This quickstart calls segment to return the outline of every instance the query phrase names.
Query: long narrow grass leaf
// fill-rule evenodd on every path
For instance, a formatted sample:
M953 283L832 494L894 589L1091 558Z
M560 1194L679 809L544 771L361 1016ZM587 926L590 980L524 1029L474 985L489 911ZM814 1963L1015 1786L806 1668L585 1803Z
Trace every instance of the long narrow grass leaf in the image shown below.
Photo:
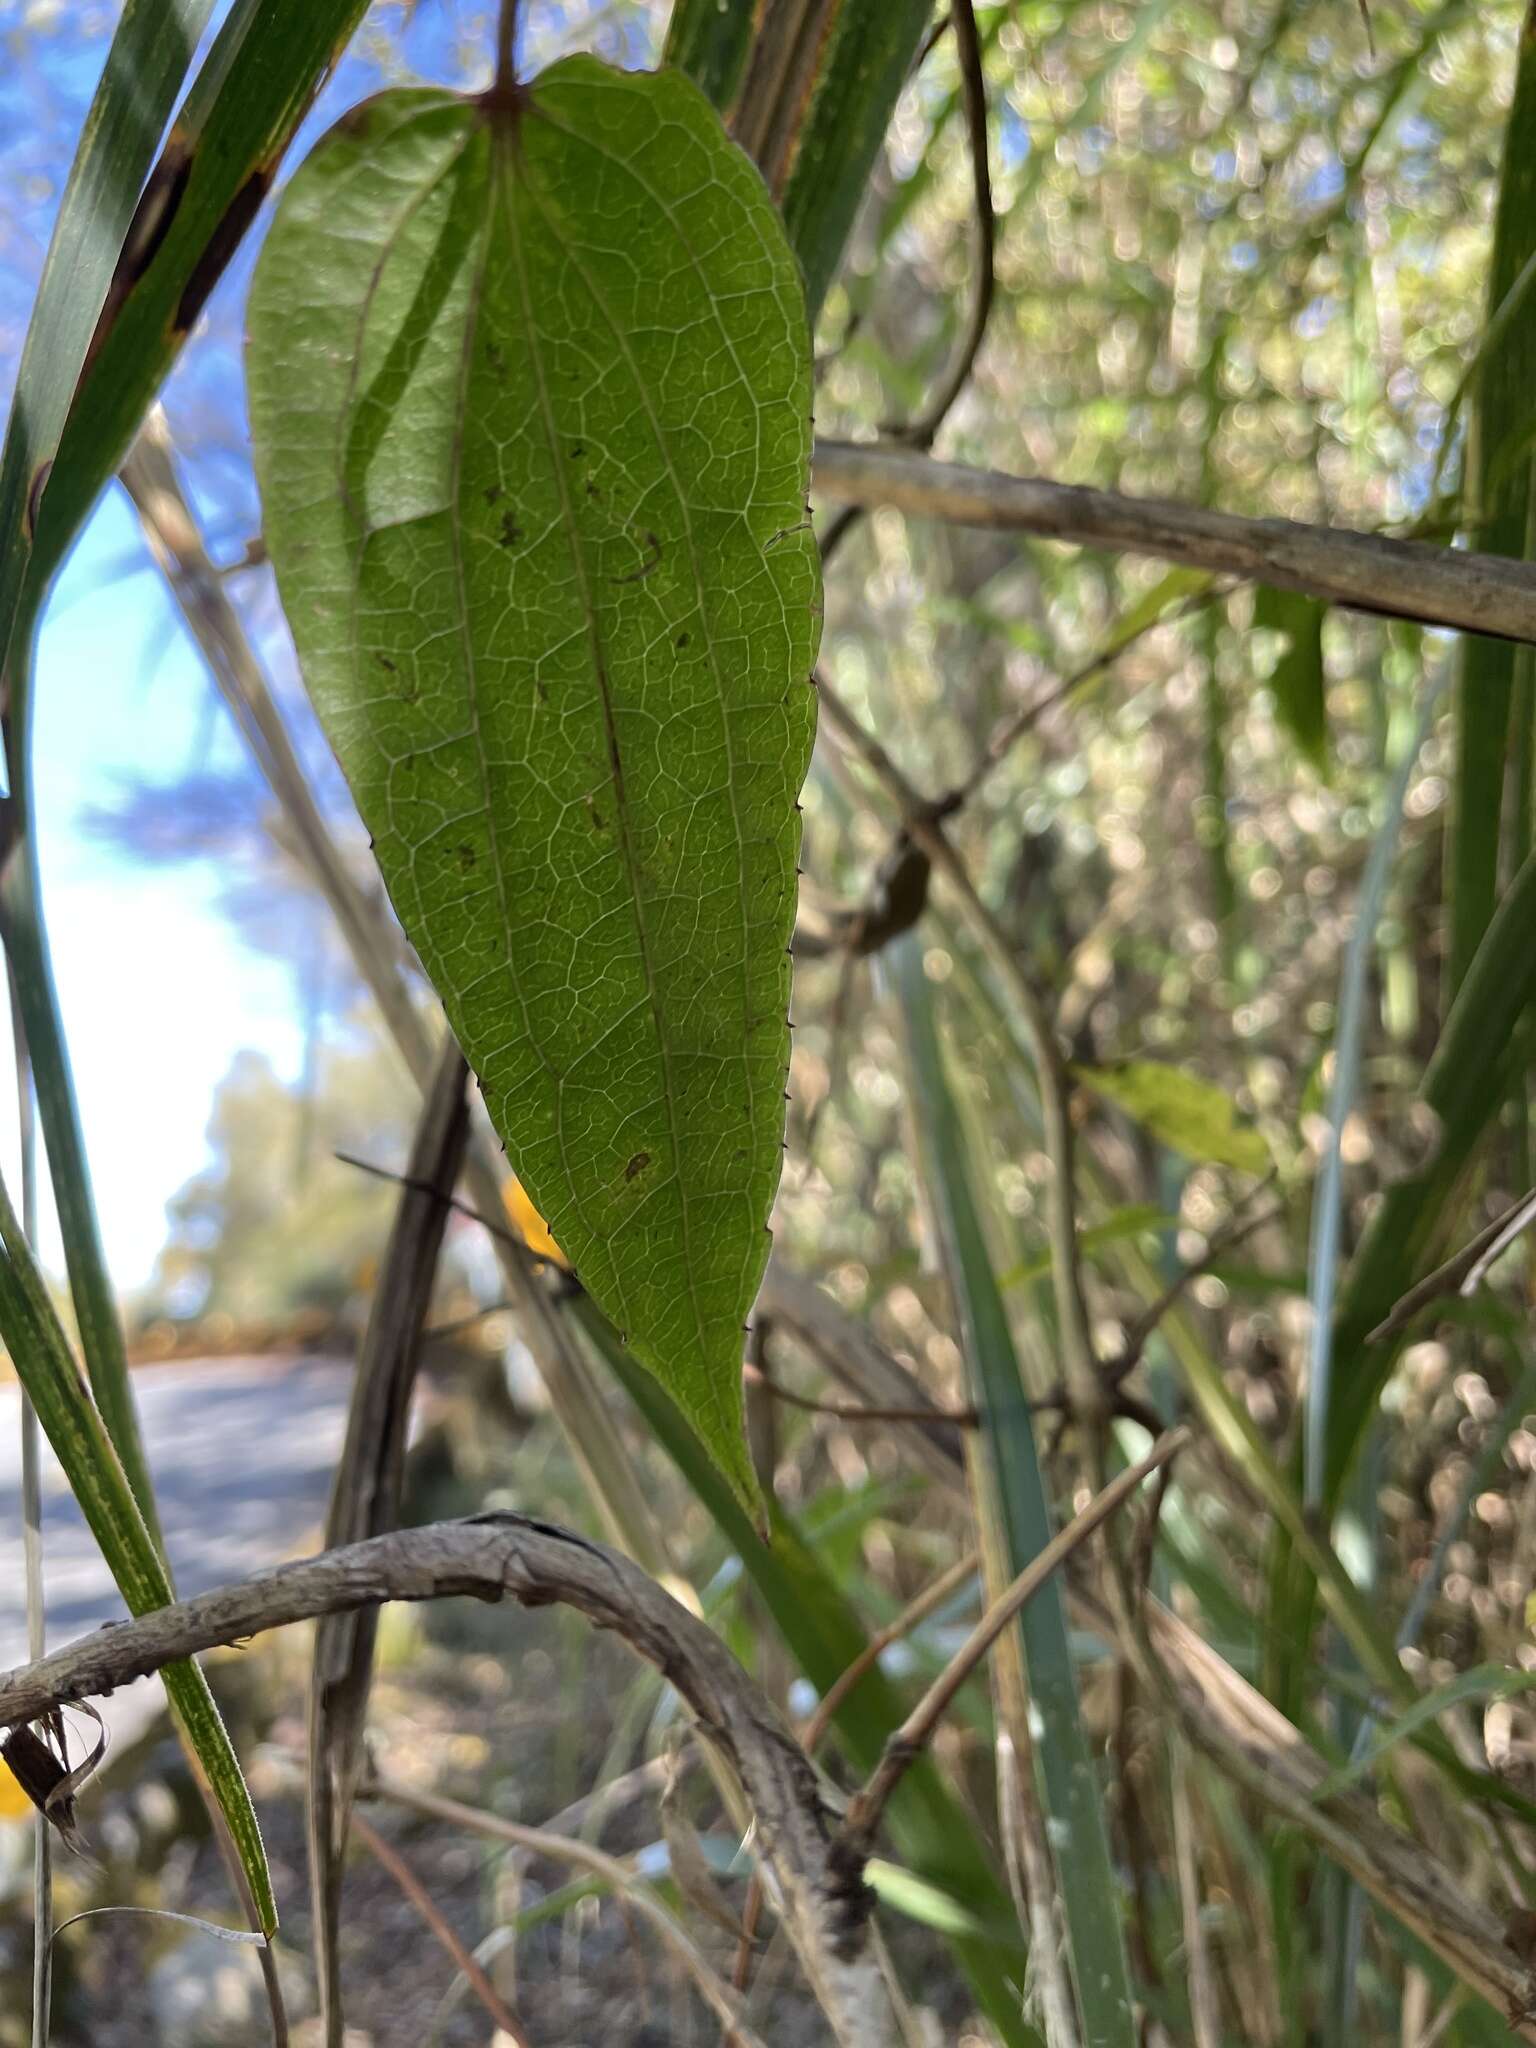
M211 10L211 0L126 0L84 125L57 216L22 353L0 464L0 669L6 664L39 516L79 375L149 166Z
M1534 672L1529 651L1471 635L1462 642L1456 700L1457 738L1447 880L1449 927L1447 999L1455 998L1495 911L1503 867L1518 865L1530 849L1528 786L1511 745L1512 731L1528 725ZM1509 322L1496 342L1485 336L1471 420L1465 490L1473 548L1529 560L1536 542L1531 503L1532 437L1536 430L1536 325L1523 317ZM1528 25L1518 41L1514 94L1506 124L1504 157L1494 223L1487 300L1492 315L1514 291L1536 250L1536 40ZM1511 774L1527 785L1526 804L1505 801ZM1516 843L1503 845L1507 819Z
M766 1545L660 1385L631 1358L595 1305L582 1296L573 1304L592 1349L620 1382L739 1558L791 1653L817 1691L825 1694L865 1648L866 1633L838 1584L787 1514L771 1502L772 1540ZM941 1886L981 1925L981 1933L958 1930L950 1937L983 2010L1009 2048L1040 2048L1039 2037L1021 2018L1017 1987L1024 1957L1006 1892L929 1758L914 1766L892 1800L888 1822L903 1856L927 1882ZM833 1719L839 1738L861 1776L872 1770L903 1711L890 1681L877 1665L840 1701Z
M72 1352L4 1187L0 1182L0 1335L73 1493L131 1613L139 1615L170 1604L174 1598L162 1558ZM164 1680L169 1698L236 1844L262 1932L269 1937L276 1929L276 1909L257 1820L233 1750L201 1670L192 1663L166 1666Z
M964 1347L1006 1538L1011 1571L1020 1572L1055 1533L1009 1323L974 1204L918 936L910 933L891 950L892 976L906 1029L911 1110L964 1335ZM1089 2048L1113 2048L1135 2041L1136 2031L1121 1921L1121 1904L1104 1827L1101 1792L1081 1715L1064 1602L1054 1580L1018 1618L1029 1688L1041 1722L1037 1743L1046 1809L1084 2033Z

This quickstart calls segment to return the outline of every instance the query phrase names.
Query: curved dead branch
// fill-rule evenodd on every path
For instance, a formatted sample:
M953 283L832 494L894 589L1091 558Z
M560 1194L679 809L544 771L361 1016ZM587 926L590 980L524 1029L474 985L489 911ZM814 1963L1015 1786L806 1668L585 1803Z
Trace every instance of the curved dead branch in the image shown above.
M898 2033L871 1939L871 1896L859 1876L831 1854L833 1829L813 1767L776 1711L712 1631L623 1555L562 1528L513 1513L495 1513L393 1533L336 1549L97 1632L43 1659L0 1677L0 1727L36 1720L60 1704L107 1693L131 1680L215 1646L238 1643L274 1627L396 1600L424 1600L453 1595L571 1606L599 1628L612 1630L661 1671L691 1708L703 1734L732 1767L755 1811L758 1848L776 1904L842 2048L890 2048Z

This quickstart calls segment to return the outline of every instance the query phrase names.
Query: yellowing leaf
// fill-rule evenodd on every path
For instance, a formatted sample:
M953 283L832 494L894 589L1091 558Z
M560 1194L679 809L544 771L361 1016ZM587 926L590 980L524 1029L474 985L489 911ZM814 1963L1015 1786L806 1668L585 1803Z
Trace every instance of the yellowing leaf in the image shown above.
M1268 1146L1261 1133L1239 1119L1229 1093L1176 1066L1158 1061L1133 1059L1098 1067L1079 1065L1072 1068L1074 1078L1084 1087L1122 1109L1154 1137L1191 1160L1220 1164L1257 1175L1268 1172L1272 1163Z
M568 1262L550 1233L546 1222L535 1207L515 1175L509 1175L503 1189L503 1201L509 1220L531 1253L540 1258L548 1260L568 1270Z

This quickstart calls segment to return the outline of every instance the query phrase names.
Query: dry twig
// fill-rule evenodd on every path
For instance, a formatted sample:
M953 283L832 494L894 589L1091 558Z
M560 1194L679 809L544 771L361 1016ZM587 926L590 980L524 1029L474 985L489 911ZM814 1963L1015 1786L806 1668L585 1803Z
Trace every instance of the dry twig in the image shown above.
M480 1963L464 1945L427 1890L397 1851L359 1814L352 1815L352 1825L358 1838L398 1885L467 1982L495 2025L521 2048L530 2048L527 2035L500 1997Z
M1161 1467L1192 1439L1187 1426L1165 1434L1140 1462L1115 1476L1073 1521L1056 1534L985 1613L967 1639L906 1719L889 1737L877 1768L850 1804L843 1826L842 1851L853 1855L860 1866L868 1854L888 1800L912 1762L924 1751L961 1687L1013 1617L1040 1591L1066 1559L1123 1504L1147 1476Z
M1029 532L1055 540L1145 555L1306 594L1343 607L1526 643L1536 643L1536 566L1511 559L1280 519L1258 518L944 463L914 451L819 441L814 452L814 487L822 501L863 508L890 505L921 518L981 528Z
M583 1870L607 1884L653 1927L677 1957L708 2006L721 2021L729 2048L764 2048L758 2035L747 2025L734 1998L680 1922L661 1903L628 1864L586 1843L551 1829L529 1827L376 1774L362 1788L368 1796L387 1799L416 1812L467 1829L525 1851Z
M324 1533L327 1548L382 1533L398 1525L410 1402L453 1188L462 1164L468 1131L468 1066L451 1039L442 1054L424 1106L369 1315L350 1402L346 1438L335 1476ZM316 1625L309 1704L308 1833L321 2023L327 2041L339 2048L344 2034L338 1953L343 1861L362 1749L376 1638L376 1610L325 1616Z

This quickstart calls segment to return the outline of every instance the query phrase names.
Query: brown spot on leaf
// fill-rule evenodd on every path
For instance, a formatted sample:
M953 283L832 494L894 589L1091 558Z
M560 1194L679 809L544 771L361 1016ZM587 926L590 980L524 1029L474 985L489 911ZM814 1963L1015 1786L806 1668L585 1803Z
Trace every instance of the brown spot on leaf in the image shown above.
M184 195L193 162L189 139L173 130L159 159L146 182L125 237L82 368L81 383L89 373L128 296L152 262L163 243Z
M42 499L53 465L50 459L40 464L33 476L28 491L25 510L25 532L29 540L35 538L40 514Z
M397 663L381 652L376 652L375 659L381 667L390 673L397 673Z
M489 506L494 506L504 494L501 484L492 484L486 488L483 494L485 503Z
M625 1182L633 1181L650 1163L651 1155L644 1151L635 1153L628 1161L625 1168Z
M503 512L499 530L499 543L504 548L512 548L521 540L523 531L512 511Z
M249 175L209 237L186 284L173 321L173 332L184 333L191 329L212 290L255 217L271 184L272 168L260 166Z

